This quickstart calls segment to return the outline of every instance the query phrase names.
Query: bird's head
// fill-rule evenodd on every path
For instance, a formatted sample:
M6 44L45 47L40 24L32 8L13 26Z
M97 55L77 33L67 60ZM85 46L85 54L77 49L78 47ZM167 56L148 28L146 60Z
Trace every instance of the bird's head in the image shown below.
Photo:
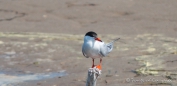
M101 39L97 37L97 33L93 32L94 31L90 31L86 33L85 36L85 38L86 36L88 40L91 39L93 40L102 42L102 40Z

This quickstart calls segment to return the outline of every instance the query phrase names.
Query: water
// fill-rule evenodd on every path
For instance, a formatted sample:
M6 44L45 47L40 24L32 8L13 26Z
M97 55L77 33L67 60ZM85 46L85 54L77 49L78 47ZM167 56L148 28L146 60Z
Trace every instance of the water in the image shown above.
M0 85L5 85L15 83L24 82L24 81L39 80L50 79L51 78L60 77L68 75L65 71L59 71L61 72L57 72L43 73L31 74L17 75L12 75L8 74L0 73Z

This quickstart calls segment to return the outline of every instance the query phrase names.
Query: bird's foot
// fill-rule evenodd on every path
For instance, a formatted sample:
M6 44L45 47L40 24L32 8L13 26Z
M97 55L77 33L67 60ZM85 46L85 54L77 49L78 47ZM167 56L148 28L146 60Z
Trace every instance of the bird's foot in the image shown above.
M102 69L101 64L97 65L96 64L96 69L97 67L100 71Z
M97 68L100 70L102 69L101 64L97 65L92 65L92 68L96 67Z

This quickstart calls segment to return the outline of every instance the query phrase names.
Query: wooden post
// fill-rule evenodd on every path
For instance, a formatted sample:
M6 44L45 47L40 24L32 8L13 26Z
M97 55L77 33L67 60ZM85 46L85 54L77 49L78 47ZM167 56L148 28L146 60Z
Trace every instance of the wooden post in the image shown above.
M98 69L96 65L94 68L89 68L87 78L86 86L96 86L96 82L98 77L101 75L101 71L99 67Z

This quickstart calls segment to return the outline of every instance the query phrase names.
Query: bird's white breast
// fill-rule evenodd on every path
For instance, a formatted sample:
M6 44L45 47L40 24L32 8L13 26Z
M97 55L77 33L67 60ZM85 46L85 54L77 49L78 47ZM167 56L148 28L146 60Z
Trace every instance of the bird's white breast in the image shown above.
M83 49L84 49L84 53L88 56L92 58L100 58L101 57L100 52L100 47L103 46L104 43L102 42L97 41L93 40L87 40L89 39L88 36L86 40L84 40Z

